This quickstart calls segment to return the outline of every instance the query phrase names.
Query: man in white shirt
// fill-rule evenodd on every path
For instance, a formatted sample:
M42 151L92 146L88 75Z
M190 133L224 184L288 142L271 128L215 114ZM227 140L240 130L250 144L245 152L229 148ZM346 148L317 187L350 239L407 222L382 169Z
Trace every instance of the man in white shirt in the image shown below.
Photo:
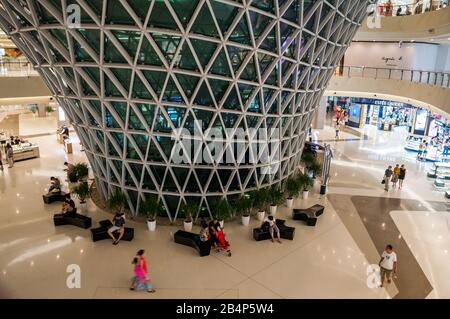
M385 251L382 253L380 262L379 262L381 278L381 287L384 287L384 282L386 277L388 283L391 283L391 278L392 272L396 275L397 269L397 256L393 249L392 245L387 245Z

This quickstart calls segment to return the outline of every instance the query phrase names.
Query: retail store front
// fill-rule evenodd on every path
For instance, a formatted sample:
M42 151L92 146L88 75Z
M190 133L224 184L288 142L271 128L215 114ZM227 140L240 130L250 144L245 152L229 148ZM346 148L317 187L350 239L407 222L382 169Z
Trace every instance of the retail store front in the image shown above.
M386 100L366 98L340 97L328 97L328 102L334 110L336 118L347 126L359 129L367 125L371 125L375 126L382 131L391 131L397 127L405 127L409 134L405 142L405 148L407 151L418 152L422 150L423 156L418 158L429 161L446 161L450 159L450 124L448 120L440 115L418 107L405 103Z

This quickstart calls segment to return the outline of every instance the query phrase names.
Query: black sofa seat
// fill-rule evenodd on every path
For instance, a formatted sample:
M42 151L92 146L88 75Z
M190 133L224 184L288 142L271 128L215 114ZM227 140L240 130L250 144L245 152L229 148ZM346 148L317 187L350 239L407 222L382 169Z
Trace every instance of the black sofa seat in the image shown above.
M210 255L211 244L210 241L204 242L201 241L199 235L194 233L188 232L182 230L178 230L174 235L174 239L175 243L176 243L192 247L198 251L201 257Z
M55 214L53 218L54 224L55 226L66 225L73 225L82 228L87 229L91 227L92 223L92 219L89 217L75 213L75 214L76 215L70 216L66 214Z
M66 193L62 191L58 192L51 192L44 195L43 196L43 200L45 204L50 204L57 201L62 202L63 202L67 199L70 199L70 193Z
M317 204L315 205L310 207L306 209L293 209L293 219L296 220L300 220L305 221L308 226L315 226L317 221L318 217L322 215L324 211L324 206Z
M111 240L111 238L108 234L107 232L109 228L113 226L112 222L109 220L103 220L99 222L100 226L100 227L92 229L91 228L91 233L93 242L95 242L101 240L107 239ZM124 230L124 234L121 240L130 241L132 241L134 237L134 228L125 227ZM117 239L119 238L119 233L120 232L117 231L113 232L113 236Z
M280 219L276 219L276 224L280 231L280 238L289 240L293 240L295 233L295 227L292 227L285 225L285 220ZM265 222L262 227L253 229L253 238L257 241L267 240L271 239L268 222Z

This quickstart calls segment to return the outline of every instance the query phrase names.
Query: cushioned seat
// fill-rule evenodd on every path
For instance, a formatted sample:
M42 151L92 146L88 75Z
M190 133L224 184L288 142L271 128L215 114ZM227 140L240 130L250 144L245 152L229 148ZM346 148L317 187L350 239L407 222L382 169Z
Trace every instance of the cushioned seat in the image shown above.
M176 243L192 247L198 251L201 257L210 255L211 244L209 241L205 242L202 242L199 235L194 233L188 232L182 230L178 230L174 235L174 240Z
M295 227L286 226L285 224L285 220L277 219L276 220L276 224L280 231L280 238L289 240L293 240L295 233ZM271 239L271 237L269 229L269 224L270 223L266 222L259 228L254 228L253 231L253 238L257 241L267 240Z
M324 206L316 204L316 205L310 207L306 209L294 209L293 212L293 218L294 220L298 220L305 221L308 226L315 226L317 222L318 217L322 215L324 211Z
M73 225L82 228L87 229L91 227L92 223L92 219L89 217L75 213L75 215L71 216L70 216L66 214L55 214L53 218L55 227L56 226L65 225Z
M60 192L53 192L43 195L43 200L45 204L50 204L57 201L64 202L68 197L70 200L70 193L66 193L62 191Z
M93 242L106 239L111 239L107 232L109 228L113 226L112 222L109 220L103 220L99 222L100 226L100 227L92 229L91 228L91 233ZM125 227L124 230L124 234L121 240L129 241L133 240L134 236L134 228ZM113 235L117 240L119 236L119 231L115 231L114 233L113 231Z

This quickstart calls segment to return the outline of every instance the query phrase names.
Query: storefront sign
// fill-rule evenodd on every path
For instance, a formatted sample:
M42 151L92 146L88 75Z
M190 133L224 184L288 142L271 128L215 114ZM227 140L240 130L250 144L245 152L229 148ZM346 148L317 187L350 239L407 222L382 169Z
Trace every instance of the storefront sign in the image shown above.
M400 102L393 101L381 100L374 100L374 104L377 105L387 106L396 107L404 107L405 105L404 103Z

